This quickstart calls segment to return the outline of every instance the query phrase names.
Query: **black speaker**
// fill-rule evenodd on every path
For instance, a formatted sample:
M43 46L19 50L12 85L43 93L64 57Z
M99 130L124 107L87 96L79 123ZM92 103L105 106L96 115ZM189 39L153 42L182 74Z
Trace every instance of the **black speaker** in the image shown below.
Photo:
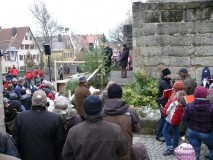
M50 45L44 45L45 56L46 55L51 55L51 50Z

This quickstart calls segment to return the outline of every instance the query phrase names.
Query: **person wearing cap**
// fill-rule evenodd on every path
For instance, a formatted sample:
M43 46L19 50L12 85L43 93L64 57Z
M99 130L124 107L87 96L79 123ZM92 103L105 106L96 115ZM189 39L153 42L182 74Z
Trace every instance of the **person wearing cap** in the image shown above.
M163 130L163 136L164 136L167 148L167 149L163 154L164 156L168 156L173 154L174 153L174 149L178 146L179 140L179 126L181 122L181 117L184 111L184 97L186 94L184 90L184 85L182 81L179 80L175 82L173 86L173 92L165 106L162 111L163 115L164 115L166 120ZM171 140L170 132L172 128L173 134L173 140Z
M104 121L101 114L102 108L102 102L98 96L90 95L85 99L83 104L85 113L85 121L75 126L70 129L66 140L64 146L62 154L62 158L65 160L75 159L80 160L99 160L97 159L106 160L114 160L118 156L123 156L127 154L128 148L128 143L121 128L117 125Z
M127 71L126 66L127 68L128 63L129 49L125 43L123 46L123 50L121 54L121 56L119 60L119 64L121 67L121 78L126 78L127 76Z
M13 77L12 80L13 88L15 88L18 82L18 79L15 77Z
M12 76L13 77L17 77L19 72L17 68L16 68L14 64L13 66L10 70L10 72Z
M132 142L132 132L138 132L141 130L141 126L140 119L136 112L131 108L129 106L126 102L121 99L123 94L122 88L118 84L114 83L110 85L107 91L107 94L109 99L104 103L103 112L104 120L118 125L121 127L128 141L128 155L125 156L120 159L125 160L130 159Z
M157 99L158 107L160 111L161 115L158 126L156 134L156 140L163 142L165 142L165 140L163 136L163 130L165 122L165 118L162 113L162 110L163 108L166 104L168 100L168 98L162 98L163 96L163 91L169 89L171 89L172 88L171 83L171 71L167 68L166 68L162 70L162 75L160 80L158 84L158 95Z
M210 150L209 159L213 159L213 105L207 99L209 92L205 87L201 86L197 86L195 89L194 94L195 99L193 103L188 104L188 105L184 112L182 117L182 121L188 124L188 131L187 133L190 144L192 145L195 151L196 159L197 160L199 160L201 145L201 143L204 143L209 149Z
M183 81L184 85L184 89L187 94L187 95L191 95L193 94L195 89L197 86L196 80L190 77L190 76L187 69L185 68L181 68L178 73L181 80Z
M63 126L60 118L57 114L49 112L46 109L47 97L44 91L38 90L34 92L32 99L32 106L30 110L19 113L14 123L13 130L13 138L16 140L19 152L22 160L56 160L61 159L61 154L64 142Z
M78 114L84 119L85 114L83 106L83 103L86 97L87 97L91 94L88 88L87 84L87 80L85 76L81 77L79 79L79 85L75 90L74 96L75 98L75 106Z
M60 96L56 98L54 102L54 106L55 108L53 112L57 113L61 118L62 120L65 132L66 136L67 135L70 128L82 122L83 122L83 121L79 114L78 115L76 109L72 108L72 107L69 100L67 100L69 99L63 96Z

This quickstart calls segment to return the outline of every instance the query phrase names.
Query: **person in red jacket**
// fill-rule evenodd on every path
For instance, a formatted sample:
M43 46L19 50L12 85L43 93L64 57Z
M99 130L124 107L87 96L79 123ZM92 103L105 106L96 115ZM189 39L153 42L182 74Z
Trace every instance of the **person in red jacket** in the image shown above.
M41 85L44 77L44 72L43 68L40 68L39 73L39 74L41 81Z
M25 75L25 77L27 81L29 84L30 85L31 85L31 81L33 77L33 76L32 72L28 69Z
M33 72L34 83L36 86L36 80L39 75L39 71L37 67L36 66Z
M186 94L186 93L184 90L184 86L183 82L179 80L180 81L176 81L173 86L173 92L168 101L163 109L162 113L165 117L166 121L163 130L163 136L164 136L167 147L167 149L163 154L164 156L168 156L173 154L174 153L174 149L178 146L179 140L179 125L181 122L181 118L184 111L184 103L183 101ZM172 141L169 133L172 128L173 134L173 141Z
M17 77L18 75L18 70L15 66L14 64L13 66L10 70L10 72L12 76L13 77Z

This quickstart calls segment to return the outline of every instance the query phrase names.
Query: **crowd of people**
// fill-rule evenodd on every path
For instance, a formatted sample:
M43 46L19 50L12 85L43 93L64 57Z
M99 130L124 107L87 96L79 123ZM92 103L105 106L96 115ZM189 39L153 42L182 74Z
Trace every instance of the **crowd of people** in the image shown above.
M50 160L71 159L92 160L97 159L106 160L113 159L128 160L149 159L145 146L142 143L132 144L132 132L140 132L142 124L138 115L122 98L123 94L122 88L113 81L109 81L103 92L98 91L91 94L87 84L87 80L84 76L79 78L79 84L74 93L75 100L72 105L69 99L54 90L52 83L46 80L36 83L36 79L43 76L39 71L43 69L35 68L33 72L27 72L24 78L18 76L18 71L13 67L9 74L5 76L4 89L3 95L6 133L0 133L0 149L1 153L26 160L35 160L39 159ZM157 100L161 115L160 121L156 135L156 140L166 143L167 150L162 155L167 156L172 155L179 146L180 132L180 125L182 124L188 139L193 148L195 153L194 157L199 160L201 145L202 141L209 148L210 152L207 156L209 159L213 159L213 89L210 84L208 89L204 86L197 86L195 79L191 78L188 72L187 68L181 68L178 73L179 79L174 84L170 83L172 78L170 69L166 68L162 70L162 76L159 82L159 91ZM184 97L188 95L193 95L195 99L192 103L187 103ZM164 91L169 89L173 90L171 96L164 97ZM26 81L30 84L33 77L35 81L33 85L26 85Z
M4 108L6 133L0 133L5 137L0 139L0 150L2 154L19 158L23 160L33 160L42 159L46 160L75 159L88 160L101 159L105 160L114 159L129 160L130 158L135 160L140 159L148 160L148 154L146 148L140 143L132 145L132 132L138 132L141 128L141 122L137 113L122 100L122 88L114 82L109 82L103 93L99 92L91 94L88 88L86 77L79 77L79 85L75 91L75 102L73 106L69 100L60 93L54 91L52 83L44 79L40 85L34 85L28 89L24 87L26 79L16 76L11 79L16 78L16 83L10 82L4 89Z
M199 160L200 158L201 143L203 143L207 146L210 151L205 157L209 159L213 159L213 105L212 101L213 95L213 88L207 86L197 86L196 80L189 76L188 68L181 68L178 73L179 79L172 86L171 81L172 77L171 72L168 68L162 69L162 76L159 82L159 90L157 102L160 110L161 116L157 130L156 136L156 140L163 142L166 142L167 150L162 154L165 156L173 155L175 150L176 152L179 144L180 134L179 130L181 123L188 139L194 150L194 155L188 153L188 159L189 157ZM185 97L188 95L193 95L194 99L192 103L187 103ZM171 96L165 97L163 96L165 91L171 89L173 90ZM201 79L210 79L206 74L201 74L205 76ZM184 154L182 154L182 159L184 159Z

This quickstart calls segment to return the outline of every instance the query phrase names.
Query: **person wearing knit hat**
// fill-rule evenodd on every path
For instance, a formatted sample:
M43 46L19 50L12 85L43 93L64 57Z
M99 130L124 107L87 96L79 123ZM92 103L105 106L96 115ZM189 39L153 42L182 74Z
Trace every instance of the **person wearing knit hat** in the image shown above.
M121 128L117 125L104 121L102 115L100 114L102 109L102 102L98 96L90 95L85 99L83 104L86 116L85 117L85 121L71 128L70 129L65 142L62 154L62 159L80 159L84 160L88 159L93 160L99 159L106 160L111 160L118 156L123 156L127 154L128 148L128 144L124 134Z
M157 99L158 107L160 111L161 115L157 129L156 136L156 140L160 141L161 142L165 142L163 135L163 130L165 122L165 118L162 113L162 109L166 104L168 100L168 98L163 98L163 94L164 90L172 89L171 82L171 70L170 72L169 68L165 68L161 71L162 73L162 75L160 81L158 83L158 95Z
M183 101L184 97L186 94L184 90L184 85L182 81L179 80L175 82L173 86L173 91L171 96L170 96L168 101L162 110L162 114L164 115L166 121L164 125L163 131L163 135L166 143L167 149L163 154L164 156L168 156L173 154L174 153L174 149L178 146L179 140L179 126L181 122L181 118L184 111L184 105ZM170 132L172 128L173 134L173 140L172 142Z
M74 109L71 105L70 101L66 97L62 96L58 96L55 100L54 102L54 106L55 108L53 112L57 113L61 118L63 123L65 134L67 135L70 128L82 122L83 122L83 121L79 114L78 115L76 109Z
M206 88L202 86L199 86L195 88L194 94L195 98L207 98L207 97L209 93L208 89L206 89Z
M184 89L184 85L182 81L179 80L175 82L173 86L173 88L174 88L176 92L180 90L183 90Z
M38 90L33 93L32 99L32 105L31 109L24 112L19 113L15 120L13 128L13 139L17 142L18 150L21 151L20 158L24 160L36 160L40 159L51 160L61 159L61 151L63 147L64 141L64 134L63 125L59 116L56 113L48 112L45 106L47 102L47 97L44 91ZM47 150L45 150L48 149L48 153Z
M130 149L132 146L132 131L135 132L139 132L141 129L141 124L140 119L138 115L135 111L134 109L130 108L128 104L124 101L122 99L122 90L121 86L115 83L111 85L110 85L107 91L108 97L109 98L104 104L102 115L104 116L104 120L112 123L117 124L122 128L128 140L128 145ZM127 155L124 157L121 158L123 159L130 159L130 155L131 151L129 150Z
M213 106L209 101L207 98L208 92L208 91L205 87L201 86L197 86L195 89L194 93L195 99L193 103L189 103L186 108L182 117L183 122L188 124L188 138L195 151L196 159L199 159L201 147L201 143L204 143L209 149L210 150L209 159L213 159L213 133L212 135L213 127Z

